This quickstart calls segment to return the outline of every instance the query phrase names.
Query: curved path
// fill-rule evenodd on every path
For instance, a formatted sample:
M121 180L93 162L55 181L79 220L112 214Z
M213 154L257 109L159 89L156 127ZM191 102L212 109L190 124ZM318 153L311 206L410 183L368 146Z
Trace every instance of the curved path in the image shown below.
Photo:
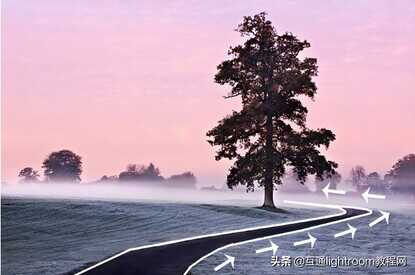
M134 248L126 250L75 274L78 275L82 274L89 275L108 275L112 274L123 275L161 275L184 274L190 274L190 269L207 257L219 251L229 247L246 243L309 230L328 225L337 223L370 215L373 214L371 210L364 208L351 207L332 205L286 201L286 203L332 208L342 211L336 214L315 218L273 225L230 231L167 242Z

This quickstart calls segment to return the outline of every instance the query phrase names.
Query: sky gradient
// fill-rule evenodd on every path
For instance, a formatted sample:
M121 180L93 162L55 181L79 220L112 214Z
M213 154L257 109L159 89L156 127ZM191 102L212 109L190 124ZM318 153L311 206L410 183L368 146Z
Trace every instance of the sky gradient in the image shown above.
M312 44L305 54L318 58L319 75L316 79L318 93L314 102L309 102L309 127L325 127L334 131L337 137L326 155L340 164L339 170L345 178L353 165L362 164L369 172L378 171L383 175L399 157L415 152L415 46L415 1L238 1L182 1L36 0L4 0L2 12L2 181L16 181L19 170L27 166L40 170L42 161L50 152L65 148L72 150L83 157L83 181L95 180L104 175L118 174L129 163L144 164L155 161L164 176L189 170L194 172L203 185L212 184L220 185L224 182L230 162L214 160L214 152L207 142L205 134L219 119L239 106L238 100L225 100L221 97L230 89L213 83L216 66L225 59L228 47L242 41L234 30L244 16L266 11L279 32L289 31Z

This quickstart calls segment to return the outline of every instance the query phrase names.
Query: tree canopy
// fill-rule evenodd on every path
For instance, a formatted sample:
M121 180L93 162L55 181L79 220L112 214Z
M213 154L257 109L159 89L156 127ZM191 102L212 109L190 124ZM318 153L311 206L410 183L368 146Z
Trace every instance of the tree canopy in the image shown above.
M51 181L72 182L81 180L80 176L82 172L82 164L81 157L73 152L69 150L61 150L56 152L52 152L44 161L42 166L45 170L44 169L44 174L47 180Z
M308 57L300 58L301 51L311 46L309 42L300 40L291 33L278 34L271 21L267 20L265 13L245 17L237 30L245 40L243 44L230 48L228 52L230 59L224 61L218 66L214 81L221 85L227 84L232 88L226 97L240 97L242 106L241 111L234 111L219 122L217 126L207 132L208 142L217 148L216 160L225 159L235 160L227 177L227 185L231 188L239 184L245 185L248 190L254 190L256 184L265 187L265 199L264 206L274 207L273 196L273 184L280 184L287 167L291 167L300 181L304 182L308 174L314 174L321 178L324 172L333 173L337 166L335 162L327 160L320 152L320 147L327 147L336 137L331 131L323 128L315 130L306 127L307 108L300 102L300 97L314 98L317 88L312 78L317 75L317 59Z
M392 189L399 192L405 191L409 191L409 190L413 193L415 190L415 154L409 154L398 160L395 164L394 164L392 168L385 177L391 178L393 183Z
M31 167L25 167L27 168L23 168L19 173L18 176L22 178L21 182L37 182L40 175L39 175L38 171L35 170Z
M127 165L126 170L126 171L121 172L118 177L120 181L128 181L132 182L141 181L161 181L165 179L161 176L159 168L157 167L152 163L151 162L148 166L144 166L140 165L132 164Z
M188 171L189 172L184 172L180 174L176 174L169 177L167 180L170 184L174 184L173 185L178 187L195 188L196 186L197 180L195 176L192 172Z

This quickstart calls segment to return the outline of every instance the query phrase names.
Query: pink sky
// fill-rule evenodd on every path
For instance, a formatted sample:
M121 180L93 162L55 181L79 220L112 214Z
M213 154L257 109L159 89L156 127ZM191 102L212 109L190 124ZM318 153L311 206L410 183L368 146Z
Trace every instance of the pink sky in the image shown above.
M364 165L368 171L386 172L398 158L415 151L415 77L415 1L261 1L207 1L144 1L76 0L66 1L44 0L4 0L2 19L2 180L15 181L20 168L30 166L40 170L42 161L49 152L65 148L83 156L84 166L83 180L94 180L103 175L117 174L129 163L157 163L164 175L190 170L196 174L202 184L222 185L230 162L215 162L213 150L206 141L205 133L220 119L238 105L237 101L224 100L222 96L230 89L214 84L213 77L217 66L226 56L227 48L241 40L234 29L244 16L266 11L280 32L289 31L311 42L312 46L306 53L319 59L320 74L316 80L319 90L316 101L310 105L309 125L313 127L327 127L336 133L337 139L326 154L340 164L340 172L346 177L351 166L358 164Z

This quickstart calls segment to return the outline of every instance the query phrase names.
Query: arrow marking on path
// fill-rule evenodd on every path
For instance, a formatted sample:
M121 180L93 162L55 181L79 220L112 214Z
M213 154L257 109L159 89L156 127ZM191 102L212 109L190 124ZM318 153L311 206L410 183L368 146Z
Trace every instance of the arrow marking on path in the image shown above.
M376 199L385 199L386 197L385 195L369 194L370 190L370 186L363 194L362 192L362 196L366 202L367 203L369 202L369 198Z
M357 230L357 229L349 224L346 225L350 228L349 229L338 233L333 236L336 238L347 235L347 234L351 234L352 239L354 239L355 234Z
M379 211L382 215L383 216L379 217L373 221L369 224L369 227L372 227L382 221L385 220L388 225L389 223L389 221L390 213L385 211L379 210Z
M293 243L294 246L297 246L310 243L311 247L312 248L313 248L315 243L317 239L314 237L309 233L308 234L309 238L305 240L299 241Z
M346 194L346 191L342 190L332 189L330 189L330 181L322 190L322 191L325 195L328 200L329 194L329 193L333 194L344 195Z
M234 269L234 265L235 257L230 256L226 254L224 254L227 259L227 260L222 263L214 268L215 272L219 271L221 269L229 264L231 264L232 269Z
M273 252L273 256L275 256L276 253L279 247L279 246L274 243L270 240L271 247L267 247L256 250L256 254L262 253L266 252L271 251Z

